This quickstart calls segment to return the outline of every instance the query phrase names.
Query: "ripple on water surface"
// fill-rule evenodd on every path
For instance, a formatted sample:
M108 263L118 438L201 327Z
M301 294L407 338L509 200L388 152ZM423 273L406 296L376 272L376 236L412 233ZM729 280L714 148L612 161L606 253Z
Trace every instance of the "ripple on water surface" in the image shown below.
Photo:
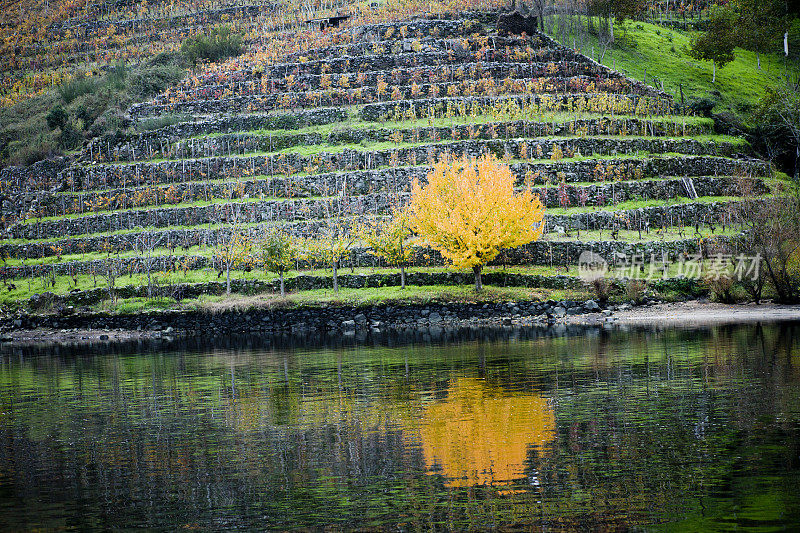
M547 330L528 330L508 338L474 335L446 343L376 343L372 345L304 345L248 339L215 346L203 340L87 346L0 346L0 527L8 530L124 527L225 529L316 528L416 529L421 528L618 528L779 530L800 528L800 324L556 334Z

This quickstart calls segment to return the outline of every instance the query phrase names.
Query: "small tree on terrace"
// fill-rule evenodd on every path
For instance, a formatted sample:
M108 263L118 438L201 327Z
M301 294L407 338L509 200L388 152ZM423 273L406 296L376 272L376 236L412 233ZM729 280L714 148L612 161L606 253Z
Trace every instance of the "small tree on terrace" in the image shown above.
M371 253L386 260L390 265L399 267L401 276L401 289L405 288L406 284L405 267L411 257L413 250L408 241L411 234L407 212L396 210L391 221L382 225L364 228L361 233L361 237L371 249Z
M266 271L278 274L280 281L280 293L283 298L285 295L285 286L284 277L285 273L291 270L297 257L297 250L289 236L274 229L268 232L256 245L256 256L260 263Z
M331 268L333 275L333 285L334 293L338 294L339 287L338 282L338 270L342 261L347 258L358 236L356 225L340 219L329 219L324 227L320 229L318 235L313 239L307 239L304 244L304 256L309 262L322 264Z
M453 268L472 268L475 275L475 289L482 290L481 273L483 266L495 258L501 249L520 246L536 240L542 235L544 210L539 198L528 190L514 194L514 178L508 165L502 164L492 155L486 155L477 159L465 156L457 159L444 158L434 164L427 186L422 187L416 179L412 184L412 195L409 207L409 225L420 237L452 263Z
M136 228L140 231L136 236L135 245L135 249L142 257L142 264L147 276L148 298L152 298L152 288L153 286L151 274L156 265L158 257L155 255L155 251L161 244L165 237L164 232L147 231L140 226Z
M782 195L771 199L759 198L749 191L745 183L739 186L745 193L745 198L734 206L734 214L744 226L744 238L739 242L738 251L756 259L759 266L758 275L765 276L774 291L777 301L785 303L795 303L800 301L800 189L796 185Z
M226 294L230 296L230 288L231 280L230 273L233 268L245 262L249 258L251 249L251 243L248 237L244 234L239 229L234 227L228 232L221 233L213 255L214 262L220 270L220 276L224 271L226 275Z

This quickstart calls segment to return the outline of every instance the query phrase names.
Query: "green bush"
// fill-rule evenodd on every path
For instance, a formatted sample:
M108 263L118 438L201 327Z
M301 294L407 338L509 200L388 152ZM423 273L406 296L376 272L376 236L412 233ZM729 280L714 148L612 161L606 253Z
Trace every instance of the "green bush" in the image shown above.
M159 93L183 77L184 72L181 68L171 65L152 65L137 70L129 74L126 85L128 94L133 101L142 101Z
M72 107L74 116L81 121L85 129L92 125L97 118L106 110L110 103L112 96L110 92L106 90L102 90L84 95L74 101Z
M128 127L130 120L120 108L115 106L110 108L103 112L87 130L90 136L95 137L103 135L105 133L119 133L123 131Z
M109 88L115 90L121 90L124 88L126 79L130 71L128 67L125 63L121 62L113 65L108 69L105 75L105 85Z
M26 165L57 154L59 149L70 150L78 146L85 138L124 131L130 124L130 119L124 112L131 104L144 101L159 93L185 76L188 63L180 51L161 53L135 67L119 63L105 68L99 77L77 77L49 91L0 110L0 167L10 164ZM150 128L156 128L186 120L186 116L159 117L150 124ZM223 43L233 41L240 43L241 39L226 32L221 33L217 40Z
M161 52L146 61L145 66L149 67L152 66L169 66L185 70L186 66L187 66L185 57L180 51L168 51L166 52Z
M784 303L800 303L800 186L791 183L790 188L768 202L749 198L738 203L733 214L745 227L745 235L735 252L759 259L758 276L764 276L767 285L775 296L775 300Z
M69 122L64 125L59 136L59 147L66 150L70 150L78 147L83 139L82 133L73 123Z
M191 120L191 116L180 114L168 114L155 117L146 118L136 123L136 129L140 131L152 131Z
M768 155L781 170L800 179L800 107L800 88L786 84L768 87L765 94L752 112L751 119L753 126L751 139L757 150Z
M9 159L11 164L17 165L26 166L59 154L52 136L45 136L43 135L36 139L23 141L14 141L10 143L8 148L10 155Z
M636 303L640 303L644 298L647 287L645 280L633 279L629 279L626 283L624 288L626 296L628 299Z
M208 60L214 62L233 56L238 55L242 53L242 36L231 32L230 26L216 26L208 35L198 35L194 37L187 38L181 45L181 51L188 61L193 65L202 60Z
M736 298L735 293L736 283L733 277L726 275L707 277L704 281L710 292L713 300L722 303L730 304L736 302Z
M47 115L46 119L48 126L51 130L54 129L63 129L67 122L69 117L68 113L64 109L60 104L53 107Z
M58 87L58 91L64 103L68 104L79 97L96 91L98 84L94 78L76 77L62 84Z

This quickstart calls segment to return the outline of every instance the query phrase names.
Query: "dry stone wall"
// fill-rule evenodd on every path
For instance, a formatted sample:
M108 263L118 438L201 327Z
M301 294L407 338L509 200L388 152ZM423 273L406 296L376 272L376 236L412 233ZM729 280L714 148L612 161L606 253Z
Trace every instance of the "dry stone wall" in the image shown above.
M639 119L609 117L601 119L577 119L568 124L525 120L495 121L478 124L456 123L448 127L399 128L381 127L369 128L350 128L344 123L329 133L306 133L274 135L268 132L250 133L240 131L196 139L184 132L175 134L160 130L154 133L112 136L94 141L92 148L84 150L82 157L86 160L111 161L142 161L155 158L174 159L197 155L221 157L256 152L274 152L302 146L334 145L391 142L400 134L405 141L433 139L448 141L464 139L489 140L499 137L516 136L573 136L580 132L585 136L617 135L625 137L644 132L651 137L677 137L683 135L692 136L713 133L713 124L687 124Z

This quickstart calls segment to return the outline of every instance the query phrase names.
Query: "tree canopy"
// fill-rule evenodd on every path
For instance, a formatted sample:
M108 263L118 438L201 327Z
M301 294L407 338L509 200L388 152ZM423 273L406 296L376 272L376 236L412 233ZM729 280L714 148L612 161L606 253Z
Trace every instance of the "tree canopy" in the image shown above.
M712 82L715 82L717 64L721 67L734 60L736 16L734 12L727 8L718 7L713 10L707 25L708 30L693 37L690 54L697 59L713 61L713 75Z
M495 258L503 248L517 247L536 240L542 235L544 210L539 198L528 190L518 193L514 192L514 178L508 165L501 163L492 154L479 157L443 158L434 164L425 187L414 179L409 210L409 226L429 245L436 250L456 268L472 268L475 274L476 290L482 289L480 273L483 266Z

